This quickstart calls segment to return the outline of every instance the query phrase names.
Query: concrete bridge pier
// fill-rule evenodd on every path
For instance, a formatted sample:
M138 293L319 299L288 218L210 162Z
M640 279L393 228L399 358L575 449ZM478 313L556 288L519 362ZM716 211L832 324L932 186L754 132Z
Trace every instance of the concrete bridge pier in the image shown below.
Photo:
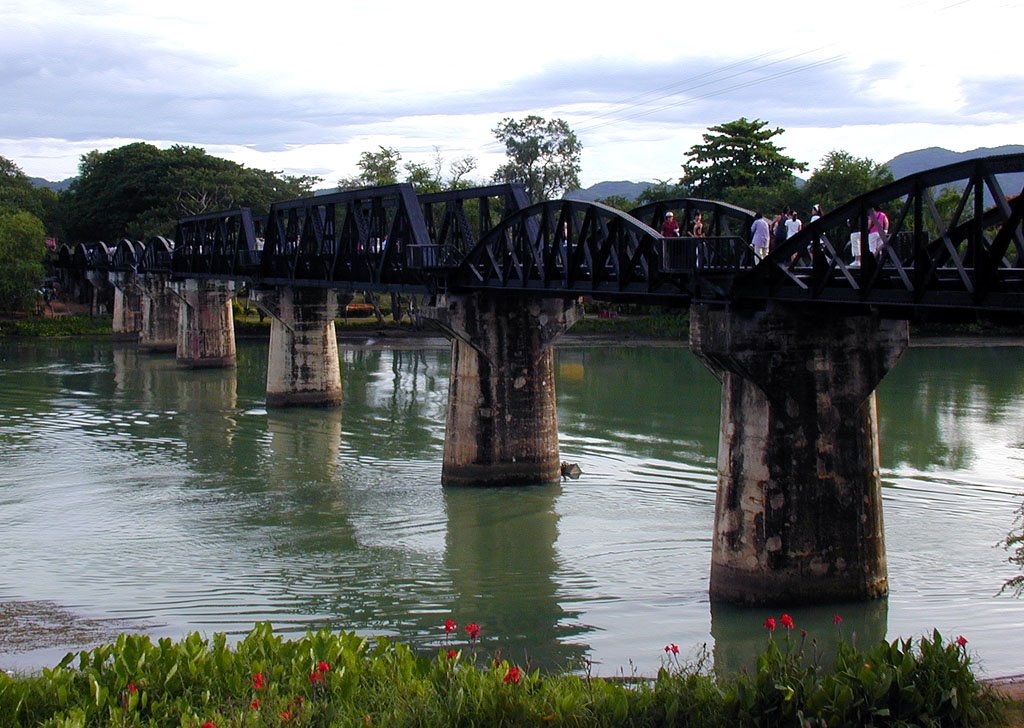
M424 317L435 321L452 341L452 360L442 475L444 485L522 485L558 482L560 470L552 343L579 319L579 307L571 300L500 295L447 295L436 306L424 312Z
M324 288L275 287L253 290L253 300L272 318L267 371L267 407L305 406L338 407L342 402L342 380L334 319L351 299L351 295Z
M234 289L234 282L206 279L186 279L174 285L174 290L180 301L177 325L176 350L176 363L185 368L231 368L236 366L236 352L233 321L232 300Z
M135 273L110 272L110 280L114 287L112 331L112 339L116 341L137 341L142 327L142 294Z
M90 315L97 316L105 314L108 310L107 304L110 300L111 284L108 278L108 274L102 271L94 270L87 270L84 275L91 286Z
M875 388L908 346L908 323L861 315L830 315L772 305L758 312L717 310L704 304L691 307L690 348L722 382L721 426L710 591L712 601L752 604L802 604L868 600L888 593L881 497Z
M142 295L142 322L138 338L140 351L149 352L174 352L177 348L177 331L179 303L165 275L146 275L139 278Z

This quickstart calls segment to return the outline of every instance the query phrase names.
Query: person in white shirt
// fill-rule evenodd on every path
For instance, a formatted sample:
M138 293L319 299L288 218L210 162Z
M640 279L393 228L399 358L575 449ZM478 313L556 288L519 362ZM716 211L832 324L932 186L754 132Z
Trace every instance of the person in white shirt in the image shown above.
M790 238L802 229L802 222L798 217L797 213L794 209L785 221L785 225L787 232L787 239Z

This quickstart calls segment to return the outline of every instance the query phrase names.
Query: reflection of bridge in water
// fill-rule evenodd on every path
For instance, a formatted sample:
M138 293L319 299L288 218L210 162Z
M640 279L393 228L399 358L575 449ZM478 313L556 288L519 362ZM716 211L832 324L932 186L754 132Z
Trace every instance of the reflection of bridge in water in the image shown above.
M141 347L173 347L182 366L231 366L235 359L230 298L243 283L272 318L267 406L340 404L341 382L333 320L357 290L415 293L433 297L422 313L453 340L442 481L451 485L551 483L560 475L551 344L579 318L578 296L691 308L690 348L722 380L723 390L711 593L720 602L849 601L887 593L874 389L907 346L907 319L925 309L933 316L993 316L1024 313L1024 198L1002 188L999 175L1024 171L1024 154L965 162L913 175L853 199L811 224L759 262L749 247L751 212L717 201L672 199L626 213L595 203L562 200L530 204L520 187L505 185L416 196L408 184L357 190L275 204L264 220L243 209L184 218L175 238L61 249L61 269L115 285L115 329L137 330ZM667 209L704 213L707 237L664 238L651 227ZM936 193L949 185L963 190L953 208L940 211ZM885 231L875 210L885 209L892 225Z

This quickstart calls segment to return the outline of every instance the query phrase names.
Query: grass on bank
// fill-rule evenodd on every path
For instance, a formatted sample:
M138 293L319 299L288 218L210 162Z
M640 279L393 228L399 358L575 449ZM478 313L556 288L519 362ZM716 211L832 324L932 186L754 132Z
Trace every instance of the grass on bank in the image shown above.
M401 643L324 630L295 640L285 640L262 622L234 647L219 633L209 641L194 633L178 642L124 634L115 643L68 656L57 666L33 675L0 676L0 727L86 728L92 726L179 726L183 728L226 728L263 726L732 726L1001 726L1006 706L975 679L964 639L945 642L937 632L917 640L882 641L864 652L842 640L833 663L823 670L813 641L796 633L785 614L778 633L770 633L755 670L724 678L714 676L705 666L680 664L675 645L666 646L662 670L652 680L609 681L578 674L547 674L483 654L478 625L467 625L468 640L449 620L440 650L432 657L418 655Z

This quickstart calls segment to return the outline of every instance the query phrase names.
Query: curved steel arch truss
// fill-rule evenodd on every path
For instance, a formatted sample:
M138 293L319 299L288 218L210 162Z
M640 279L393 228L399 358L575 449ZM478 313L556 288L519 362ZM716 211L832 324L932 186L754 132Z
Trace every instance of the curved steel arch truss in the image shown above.
M698 198L674 198L650 203L630 210L629 214L656 230L660 230L662 222L667 212L673 212L680 224L681 232L684 237L690 232L694 216L699 212L703 215L704 235L711 237L737 237L749 240L751 235L750 229L756 215L753 211L723 202Z
M172 270L172 257L175 247L173 242L161 236L155 236L148 239L146 243L140 259L139 272L153 274L170 274Z
M664 238L652 228L620 210L598 203L569 200L537 203L504 219L478 243L449 282L452 289L526 289L573 294L660 295L688 296L688 276L664 274L661 264Z
M1006 175L1024 172L1024 154L994 156L958 163L908 176L858 197L810 224L772 252L752 271L736 279L728 294L732 298L832 301L898 307L943 307L963 309L1024 309L1024 234L1021 227L1024 205L1019 178ZM879 211L884 213L890 223L886 231ZM1007 190L1007 181L1019 180Z

